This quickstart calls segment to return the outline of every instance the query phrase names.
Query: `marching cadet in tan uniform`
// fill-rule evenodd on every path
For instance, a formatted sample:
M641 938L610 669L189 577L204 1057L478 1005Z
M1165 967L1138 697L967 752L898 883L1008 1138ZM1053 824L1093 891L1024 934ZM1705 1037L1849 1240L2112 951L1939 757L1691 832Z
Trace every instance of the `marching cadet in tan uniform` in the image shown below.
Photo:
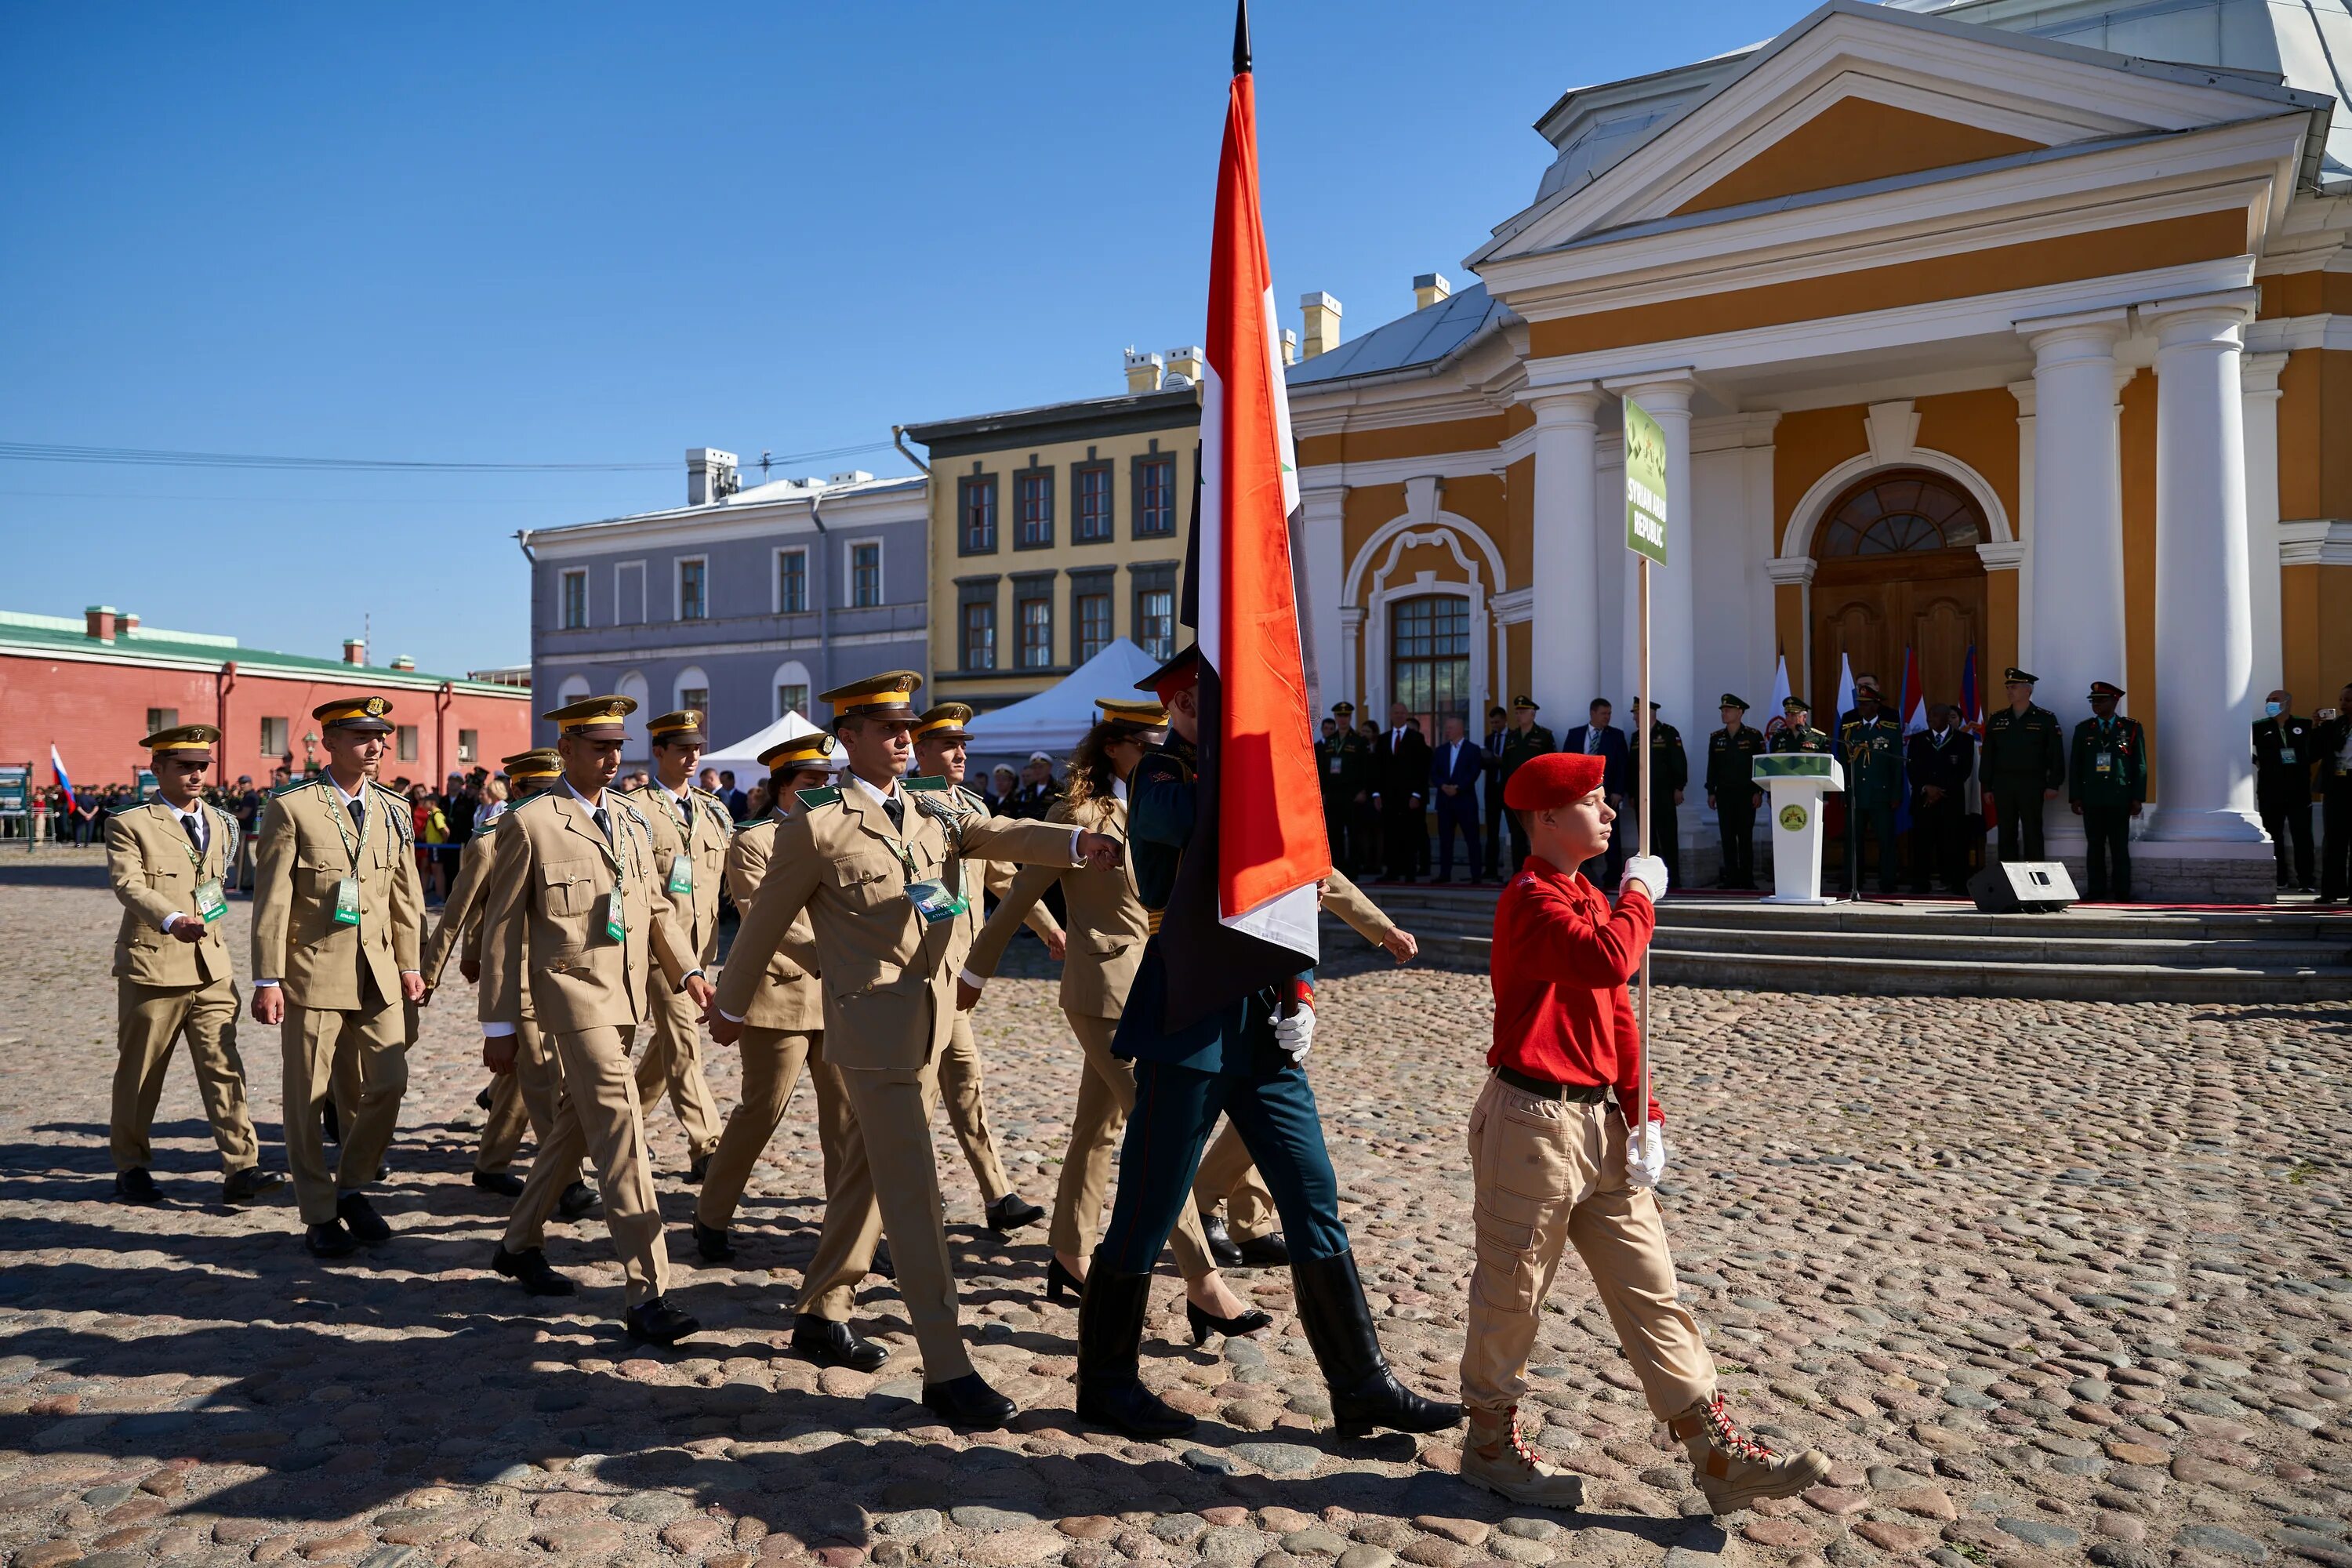
M872 1372L887 1360L887 1349L856 1337L847 1325L856 1287L871 1269L880 1226L870 1166L840 1070L824 1059L824 1002L813 926L805 909L792 922L769 962L742 1027L743 1089L701 1185L693 1230L698 1249L706 1262L730 1262L736 1252L728 1231L753 1166L780 1125L804 1067L815 1091L826 1206L818 1250L803 1277L792 1341L794 1349L820 1363ZM823 792L838 763L838 745L830 734L816 732L789 740L761 752L776 805L769 818L744 826L730 844L725 875L739 910L751 909L772 865L780 826L803 809L798 791Z
M505 814L496 833L482 928L479 1007L486 1066L498 1072L512 1068L526 992L540 1026L553 1040L565 1091L550 1138L542 1144L491 1263L495 1271L517 1279L534 1295L571 1295L577 1286L549 1266L542 1247L544 1223L583 1152L594 1160L610 1233L627 1280L625 1326L631 1338L667 1345L698 1331L698 1321L665 1300L669 1265L629 1056L632 1037L654 1007L652 991L662 984L688 991L701 1006L711 994L670 900L649 826L635 806L612 789L632 699L596 696L541 715L557 725L563 775L555 787Z
M1278 1230L1276 1205L1239 1134L1228 1121L1202 1155L1193 1189L1199 1220L1214 1258L1224 1268L1286 1268L1291 1260L1286 1240ZM1418 955L1417 939L1402 930L1343 873L1334 868L1319 889L1320 904L1374 945L1384 949L1400 965ZM1227 1218L1220 1220L1216 1208L1223 1202Z
M1135 1104L1133 1064L1114 1056L1110 1046L1150 928L1150 915L1137 896L1129 868L1024 866L962 963L958 988L959 1007L969 1008L993 973L1015 930L1056 880L1062 885L1070 923L1060 990L1061 1004L1083 1052L1083 1070L1052 1224L1046 1300L1080 1294L1108 1194L1113 1147ZM1098 719L1073 753L1067 789L1046 820L1090 827L1123 840L1126 833L1126 782L1152 736L1169 721L1156 700L1097 699ZM1187 1311L1197 1343L1210 1332L1248 1333L1272 1321L1251 1309L1223 1281L1198 1223L1189 1210L1180 1216L1170 1241L1187 1285Z
M336 700L312 710L329 761L322 773L273 795L259 823L253 920L256 1021L281 1028L284 1061L283 1127L308 1250L321 1258L346 1256L358 1245L388 1241L392 1232L360 1188L374 1176L394 1135L405 1083L406 1007L425 998L420 955L424 898L414 853L410 802L371 778L391 731L389 700L373 696ZM338 1068L356 1073L360 1091L352 1115L344 1119L335 1168L326 1165L320 1113Z
M959 1009L936 1069L938 1093L946 1104L949 1120L983 1196L987 1225L1000 1234L1037 1223L1046 1212L1013 1191L988 1125L982 1060L968 1010ZM963 785L970 732L966 726L975 711L967 704L948 701L923 712L914 732L915 785L937 781L957 798L963 812L986 816L986 802ZM954 926L959 948L950 956L950 970L961 970L985 919L980 887L965 885L950 889L963 897L968 908ZM1002 863L984 863L982 874L987 891L1003 900L1013 882L1012 868ZM1031 921L1042 938L1061 935L1049 912L1039 910L1044 921Z
M695 770L707 742L702 713L689 710L662 715L647 721L656 779L651 785L630 795L654 834L656 866L700 966L717 964L719 894L734 822L725 802L692 784ZM649 1111L666 1093L688 1139L690 1181L701 1182L719 1138L723 1121L706 1079L701 1050L700 1012L682 993L656 988L650 1041L636 1068L639 1103Z
M924 1404L950 1422L974 1427L1003 1426L1017 1409L973 1372L960 1331L928 1120L930 1074L952 1031L961 865L966 858L1117 863L1117 841L1045 823L1012 822L971 813L950 791L902 782L918 714L908 700L921 677L898 670L824 692L849 768L840 788L802 792L800 814L779 825L768 871L743 921L710 1015L714 1037L734 1044L777 949L803 910L810 915L823 980L825 1058L841 1069L875 1178L881 1222L890 1242L897 1279L925 1361Z
M522 1194L523 1183L509 1169L527 1130L543 1149L556 1121L562 1092L560 1069L530 1011L526 985L513 1069L495 1076L486 1121L480 1134L472 1184L478 1188L513 1199ZM438 988L452 953L459 953L460 972L469 985L480 978L479 932L496 831L506 816L503 812L466 841L457 875L444 902L440 921L424 946L422 970L427 988ZM553 785L561 776L561 760L552 749L537 749L504 758L501 765L514 795L509 809ZM575 1177L559 1200L558 1208L568 1218L577 1218L594 1208L594 1193Z
M216 923L227 913L224 884L236 868L236 823L200 797L219 730L201 724L165 729L144 739L159 790L154 799L110 816L105 828L110 879L125 912L117 936L112 973L118 979L119 1058L112 1088L110 1138L119 1197L150 1203L161 1195L150 1173L150 1132L176 1037L184 1034L205 1109L226 1167L222 1201L234 1205L257 1195L281 1182L278 1173L261 1170L235 1033L238 1004L227 945Z

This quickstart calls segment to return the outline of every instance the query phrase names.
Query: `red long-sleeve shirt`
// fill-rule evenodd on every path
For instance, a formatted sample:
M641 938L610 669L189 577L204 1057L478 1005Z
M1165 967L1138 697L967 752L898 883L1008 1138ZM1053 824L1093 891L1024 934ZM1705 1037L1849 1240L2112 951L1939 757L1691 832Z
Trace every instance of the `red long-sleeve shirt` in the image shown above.
M1507 1067L1547 1082L1613 1087L1629 1118L1638 1097L1640 1078L1639 1030L1626 982L1637 971L1655 925L1654 906L1638 883L1627 889L1613 911L1604 895L1580 874L1561 870L1533 856L1503 891L1497 905L1490 962L1496 1012L1489 1067ZM1652 1119L1664 1119L1654 1100Z

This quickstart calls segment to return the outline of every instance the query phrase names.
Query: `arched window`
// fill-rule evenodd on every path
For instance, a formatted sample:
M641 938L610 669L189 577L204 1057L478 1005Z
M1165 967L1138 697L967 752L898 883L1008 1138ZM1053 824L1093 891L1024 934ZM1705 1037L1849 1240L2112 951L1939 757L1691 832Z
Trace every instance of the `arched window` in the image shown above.
M780 720L789 712L797 712L804 719L808 718L812 705L812 679L808 667L800 660L786 660L776 669L772 681L775 708L774 718Z
M1985 520L1975 501L1943 476L1919 468L1878 472L1852 486L1826 512L1815 534L1814 553L1818 559L1892 554L1977 546L1989 536Z
M703 714L707 726L709 717L709 682L708 677L699 666L689 666L675 678L673 710L693 710Z
M591 684L585 677L575 674L565 678L558 689L557 706L564 706L583 700L593 694Z
M1470 703L1470 605L1466 595L1440 593L1398 599L1389 605L1391 633L1391 689L1392 697L1421 721L1424 736L1433 746L1443 736L1443 720L1448 716L1468 717Z

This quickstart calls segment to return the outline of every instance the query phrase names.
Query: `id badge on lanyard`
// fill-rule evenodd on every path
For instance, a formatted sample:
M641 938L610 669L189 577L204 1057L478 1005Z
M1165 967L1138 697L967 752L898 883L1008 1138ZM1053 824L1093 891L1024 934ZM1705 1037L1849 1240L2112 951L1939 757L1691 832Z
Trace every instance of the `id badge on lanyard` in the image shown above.
M970 902L960 893L952 891L939 880L923 880L909 883L906 891L927 925L952 920L967 912Z
M626 936L624 894L623 889L617 886L607 896L607 917L604 930L608 938L616 942L625 942Z
M690 851L677 853L673 858L667 885L667 891L672 895L690 895L693 890L692 861Z
M359 877L354 873L340 879L336 885L333 915L335 922L341 925L358 925L361 916L361 888Z
M207 925L225 918L227 909L221 881L215 878L200 883L194 891L197 910Z

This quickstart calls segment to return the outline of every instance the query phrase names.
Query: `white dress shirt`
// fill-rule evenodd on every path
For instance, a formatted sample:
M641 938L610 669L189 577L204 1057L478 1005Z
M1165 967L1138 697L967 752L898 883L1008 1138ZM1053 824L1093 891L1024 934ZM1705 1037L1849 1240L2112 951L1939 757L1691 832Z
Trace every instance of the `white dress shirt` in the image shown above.
M203 815L201 804L184 809L165 804L184 826L182 831L186 832L185 824L194 823L195 829L194 843L200 858L209 850L210 826ZM168 934L180 919L188 918L179 911L173 911L164 917L160 930Z

